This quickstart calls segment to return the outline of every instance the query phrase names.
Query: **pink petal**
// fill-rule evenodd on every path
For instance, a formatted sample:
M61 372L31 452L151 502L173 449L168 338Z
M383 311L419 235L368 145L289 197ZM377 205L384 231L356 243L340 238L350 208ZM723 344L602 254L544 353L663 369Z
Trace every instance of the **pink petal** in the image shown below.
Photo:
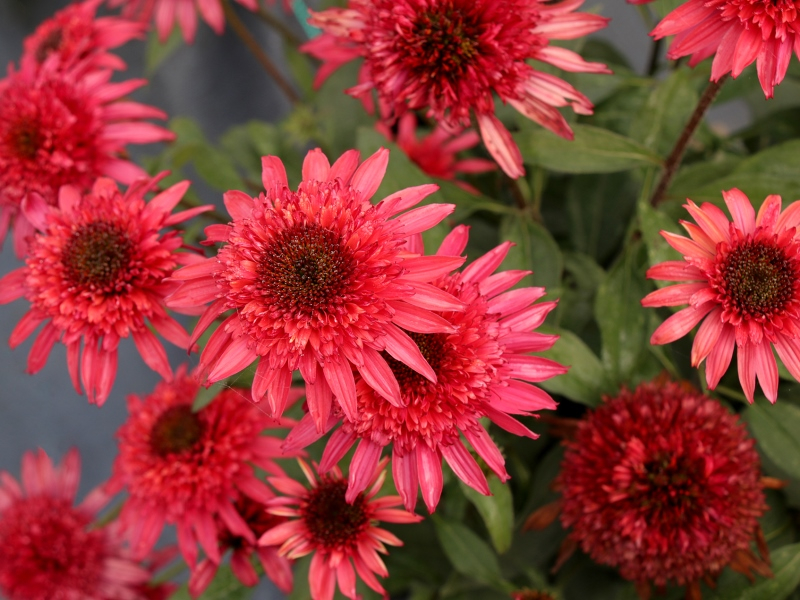
M27 370L29 374L35 374L44 367L52 349L61 336L62 331L51 324L47 323L35 340L29 352L27 364Z
M437 203L427 205L410 210L394 218L390 223L401 231L403 235L407 236L425 231L435 226L443 220L455 210L455 204L441 204Z
M452 311L462 312L465 308L465 304L450 294L431 284L409 280L408 281L402 280L414 290L414 295L405 299L407 303L412 304L418 307L441 312Z
M754 233L755 227L755 211L750 201L745 194L736 188L721 192L730 213L737 228L746 234Z
M752 354L759 347L751 344L737 347L737 368L740 382L748 402L753 403L756 375L756 359Z
M441 255L457 256L463 253L468 242L469 233L470 227L466 225L459 225L446 235L439 248L436 254Z
M315 552L312 558L308 576L310 589L313 600L332 600L334 595L336 583L335 572L326 561L326 556L320 552Z
M147 327L133 332L133 338L138 351L147 365L166 380L172 380L172 371L167 358L166 352L163 346Z
M383 338L386 352L394 358L435 383L437 379L434 371L422 354L417 345L411 337L398 328L391 324L385 327L385 337Z
M24 284L27 276L27 268L23 267L15 270L0 278L0 304L7 304L25 295L25 288Z
M345 455L350 449L357 439L354 433L348 433L342 428L338 428L330 437L325 447L319 466L319 471L324 473L330 471ZM370 475L374 474L374 469ZM353 467L351 465L351 472Z
M453 325L448 321L442 317L425 309L404 302L391 300L386 302L394 311L392 322L396 325L406 330L418 333L429 333L452 332L454 331Z
M418 477L415 456L413 453L401 455L397 451L395 446L392 456L392 471L393 477L397 490L401 497L406 510L413 512L416 506L418 491Z
M262 183L266 191L279 190L289 185L285 168L280 158L273 156L262 157Z
M673 342L687 334L709 312L715 307L712 303L708 303L698 306L690 306L674 314L667 319L655 330L650 339L650 343L654 345L661 345Z
M348 482L348 486L345 498L348 503L352 503L357 497L361 493L368 487L378 469L378 465L383 447L374 443L367 439L363 439L359 442L350 464Z
M231 190L223 194L223 199L228 212L234 220L239 220L251 217L254 209L254 200L248 195L243 192L236 190Z
M441 459L438 453L422 442L416 446L417 471L424 501L430 513L434 512L441 495L443 484L443 478L441 466Z
M717 343L725 325L722 320L722 309L717 306L705 319L699 328L692 347L691 360L692 367L697 367L711 352Z
M351 186L356 190L360 192L363 200L369 200L375 193L379 187L382 181L387 169L389 158L389 151L385 148L380 148L377 152L368 158L361 164L353 175L351 182Z
M735 331L733 327L725 324L717 342L713 347L706 361L706 379L708 388L713 390L727 370L733 355L735 343Z
M345 182L349 182L359 164L360 154L358 150L353 149L345 152L333 164L327 178L327 181L332 181L338 178Z
M376 351L365 347L363 350L363 355L364 361L362 365L357 365L357 369L365 382L394 406L401 407L405 405L404 401L401 396L399 385L391 369L385 359Z
M351 368L350 363L345 359L340 356L335 356L322 366L323 373L329 385L347 418L353 421L357 421L357 403L355 382Z
M336 570L338 586L342 594L348 598L355 600L359 597L356 592L356 579L354 569L349 559L345 559L340 562Z
M416 186L403 189L388 196L377 205L377 211L379 215L388 218L394 215L410 208L418 204L421 200L434 193L440 188L435 184L423 184L425 185Z
M313 180L322 182L327 181L330 173L331 167L328 159L320 149L316 148L308 152L304 160L302 168L302 177L303 181L309 181Z
M321 377L316 379L314 383L306 380L306 395L307 405L309 413L313 419L318 432L322 432L330 416L333 403L333 394L325 378Z
M521 178L525 173L522 164L522 157L519 149L505 126L492 114L477 114L477 120L482 137L489 152L504 172L513 179Z
M761 344L748 346L753 349L751 355L754 364L754 368L763 392L769 401L774 404L777 399L779 377L776 362L769 342L765 338Z
M463 445L460 440L456 440L455 442L449 445L440 447L443 457L458 477L468 485L483 495L491 495L486 479L484 475L476 461Z
M467 258L458 256L446 256L434 255L432 256L423 256L403 260L402 266L405 270L403 278L417 281L430 282L450 273L461 266Z
M479 426L475 428L466 428L463 432L466 438L477 453L486 463L498 477L501 481L505 482L510 478L504 466L505 462L504 457L491 437L484 428Z

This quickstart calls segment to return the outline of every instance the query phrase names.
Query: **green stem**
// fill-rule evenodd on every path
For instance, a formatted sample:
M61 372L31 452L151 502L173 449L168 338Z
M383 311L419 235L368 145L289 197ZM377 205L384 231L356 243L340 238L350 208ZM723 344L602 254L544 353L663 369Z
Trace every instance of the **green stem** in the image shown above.
M302 43L302 40L284 23L270 12L259 5L258 9L256 13L265 23L276 30L284 39L284 41L296 48Z
M282 74L277 67L262 49L256 40L238 16L234 9L231 5L229 0L222 0L222 6L227 22L239 37L268 74L272 77L275 82L293 104L297 104L302 100L289 82Z
M655 207L663 201L674 176L678 169L688 144L710 106L728 77L726 73L717 82L711 81L701 96L695 109L665 163L662 176L651 199L651 205Z

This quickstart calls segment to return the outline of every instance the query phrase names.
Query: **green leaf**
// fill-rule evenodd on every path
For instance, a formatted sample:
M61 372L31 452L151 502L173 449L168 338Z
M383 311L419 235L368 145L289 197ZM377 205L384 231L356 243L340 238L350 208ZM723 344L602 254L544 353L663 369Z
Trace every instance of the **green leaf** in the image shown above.
M546 287L550 296L557 295L557 289L560 285L564 262L560 248L547 229L524 214L504 217L500 227L500 239L513 242L515 246L511 248L502 266L503 269L514 269L529 270L533 272L532 280L534 285Z
M514 136L526 162L539 165L554 171L566 173L606 173L626 170L650 164L661 165L661 159L653 152L637 141L598 127L577 124L572 126L575 136L572 141L560 137L547 130L539 129Z
M487 479L492 496L485 496L459 480L461 489L466 497L475 507L481 516L490 535L493 544L498 553L502 554L507 551L511 544L514 524L513 497L509 486L502 481L492 472Z
M698 95L691 81L689 71L682 69L673 71L664 81L655 82L654 89L641 109L631 123L630 136L647 148L663 156L669 153L697 104Z
M752 404L744 412L744 418L748 423L761 449L776 466L795 479L800 479L800 407L786 402L779 402L773 405Z
M681 255L668 244L660 232L665 231L676 233L680 233L680 227L675 221L662 212L651 207L648 201L639 202L639 221L642 234L647 250L648 264L652 266L667 261L681 260ZM663 287L674 284L674 282L655 280L657 287Z
M730 173L703 186L688 195L694 202L707 201L722 205L721 191L737 187L748 196L757 210L769 194L779 194L788 202L800 197L800 171L798 171L796 157L800 152L800 140L792 140L760 152L744 160Z
M460 523L446 520L434 514L432 518L435 525L438 539L442 548L456 571L479 582L501 589L507 589L510 584L504 581L497 557L488 545L470 529Z
M545 327L540 327L537 331L542 333L557 334L560 338L550 350L540 353L543 356L570 367L568 373L537 383L550 393L559 394L579 403L589 406L597 406L600 402L602 394L610 392L612 387L608 379L606 370L600 360L577 335L568 330Z
M243 585L233 574L229 567L224 565L220 567L211 583L205 591L197 600L244 600L251 597L254 588ZM170 597L170 600L193 600L189 594L186 584Z
M145 73L146 77L151 78L165 60L174 53L177 48L182 45L182 34L180 28L174 27L166 42L161 43L155 29L152 29L147 40L145 52Z
M655 375L660 370L652 354L648 351L650 334L648 309L641 307L641 300L649 290L644 277L645 256L641 244L637 243L627 249L620 259L608 273L607 277L598 289L595 305L595 316L601 332L602 344L602 361L612 382L616 385L626 383L630 384Z
M198 145L193 155L193 164L199 176L211 187L222 192L236 189L242 190L247 188L229 158L220 151L209 145Z
M751 584L745 577L737 574L726 572L718 583L717 589L705 594L704 599L710 600L784 600L800 585L800 544L793 544L781 548L771 553L773 578L758 578L755 584Z

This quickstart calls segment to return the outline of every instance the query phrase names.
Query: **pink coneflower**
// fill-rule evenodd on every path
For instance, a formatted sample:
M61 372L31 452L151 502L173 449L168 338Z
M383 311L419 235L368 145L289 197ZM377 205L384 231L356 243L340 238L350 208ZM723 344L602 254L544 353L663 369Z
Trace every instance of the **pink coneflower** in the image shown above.
M206 228L209 243L225 243L217 256L174 273L185 284L167 301L169 306L192 308L213 302L202 315L192 337L195 341L221 314L234 309L210 337L201 355L200 369L207 372L210 383L237 373L259 359L252 388L253 401L259 402L266 396L273 416L282 415L293 371L299 368L306 383L309 408L320 431L328 419L335 398L347 416L356 417L356 386L352 367L390 403L401 405L400 388L381 350L429 378L435 378L416 345L398 327L421 333L447 331L451 326L430 310L462 310L463 303L428 282L464 263L461 257L425 257L409 252L405 239L437 224L453 210L453 205L432 204L397 215L438 189L434 184L397 191L374 207L369 201L379 186L388 164L388 150L381 149L360 165L358 151L347 151L333 166L319 149L309 152L303 164L303 181L296 192L290 189L282 162L276 157L264 157L262 179L266 192L255 198L234 190L223 197L234 222Z
M550 3L543 0L349 0L347 9L335 8L314 14L310 22L323 30L324 34L303 45L303 49L324 62L316 79L317 86L341 65L359 57L364 59L358 82L348 93L361 99L367 109L372 111L372 89L376 90L382 118L392 119L410 110L423 110L451 131L469 125L474 116L487 149L508 175L516 179L524 174L520 150L505 127L495 115L494 94L527 117L565 138L572 139L573 133L557 107L571 106L578 114L591 114L593 107L588 99L565 81L533 68L527 61L532 58L571 72L610 73L604 64L585 62L576 52L550 45L551 40L575 39L603 28L609 19L596 15L572 12L582 4L582 0Z
M252 555L256 555L265 573L276 586L280 590L286 594L290 593L293 587L292 561L278 553L276 548L268 546L259 546L256 541L269 530L283 523L287 520L269 513L265 505L241 494L234 504L236 512L244 519L253 536L244 537L241 533L231 530L220 517L215 518L219 535L220 554L224 553L227 549L231 549L231 570L241 583L247 586L256 586L259 582L259 577L251 561ZM192 572L188 588L193 597L199 597L213 579L220 566L207 558L200 562Z
M420 169L429 176L447 180L452 180L463 189L477 194L477 189L465 182L456 180L457 173L482 173L496 169L496 163L485 159L475 158L458 159L455 153L472 148L480 142L480 136L474 130L450 132L439 124L433 131L419 140L416 136L417 120L415 114L409 112L400 117L397 124L396 143ZM395 141L392 131L385 123L380 122L375 127L391 141Z
M22 486L7 472L0 473L0 592L9 600L145 600L162 596L168 586L149 586L153 568L134 561L123 543L122 532L116 523L98 528L93 522L110 498L99 487L90 493L79 506L73 506L80 478L80 459L75 449L68 453L60 466L55 466L43 451L24 453L22 464Z
M569 441L558 480L562 494L561 520L575 542L597 562L617 567L624 578L635 581L642 592L648 590L651 583L660 588L671 582L697 589L697 594L686 597L699 597L699 579L716 577L727 563L737 567L747 565L768 576L768 566L749 552L750 542L757 538L761 549L764 545L757 519L767 510L762 489L758 455L743 426L717 402L688 387L671 382L642 383L634 392L625 390L589 414L578 425L575 440Z
M20 207L31 194L37 194L50 204L55 204L58 191L62 185L72 185L87 191L99 176L106 175L126 185L148 174L126 158L126 145L170 140L175 137L171 132L141 120L149 118L166 118L164 113L150 106L119 99L145 84L146 80L131 80L119 83L110 83L111 69L91 69L86 61L68 71L61 70L57 61L47 61L39 68L28 67L0 81L0 244L14 219L14 242L17 255L23 257L26 251L26 238L34 232L31 224L20 212Z
M642 301L643 306L650 307L690 305L670 317L656 329L651 338L652 344L667 344L685 335L703 319L693 343L691 361L694 367L706 360L706 379L709 389L714 389L728 367L736 345L739 379L748 401L753 402L756 377L770 403L777 401L778 373L772 347L795 378L800 380L800 245L795 238L800 218L800 203L795 202L781 215L781 196L769 195L756 214L748 198L738 188L721 192L734 221L730 223L722 210L707 202L698 207L689 199L685 207L698 224L680 221L692 239L663 231L662 235L670 245L683 255L683 261L669 261L650 267L647 278L671 281L690 281L651 292Z
M176 523L180 550L189 567L195 568L198 542L213 563L219 564L221 558L218 538L227 530L255 545L256 536L235 502L242 495L262 504L274 497L272 491L254 475L253 465L277 475L284 472L273 460L283 456L280 449L281 439L262 435L265 430L286 425L266 416L245 399L243 391L229 388L222 391L205 407L195 412L192 407L199 388L197 380L182 368L172 382L162 382L143 400L133 395L128 398L129 419L118 431L119 451L109 489L116 491L124 488L129 494L119 518L128 530L133 550L137 556L149 553L166 523Z
M68 6L43 23L29 36L23 41L24 53L21 61L25 68L37 67L52 55L57 55L58 68L67 69L75 65L76 61L89 61L93 66L120 69L125 67L124 62L118 57L106 51L118 47L133 39L145 37L146 24L113 17L96 17L96 13L103 0L86 0Z
M292 559L314 553L308 574L312 600L332 600L337 586L343 595L353 600L359 597L356 592L356 574L372 589L380 594L386 593L375 576L388 577L388 572L378 553L387 554L386 545L401 546L403 542L393 534L377 526L378 521L394 523L415 523L421 520L420 516L394 507L402 504L399 496L375 497L384 483L386 461L380 462L370 477L370 490L348 501L345 497L347 482L338 468L317 477L309 466L301 459L300 463L311 489L286 476L268 478L269 483L284 496L276 498L268 503L271 514L291 519L267 531L259 540L259 544L265 546L280 545L279 553Z
M183 242L175 229L160 235L161 229L181 222L209 208L204 207L171 214L188 187L189 181L174 185L145 203L144 195L157 184L158 178L140 180L122 194L111 179L99 178L89 193L82 195L72 186L61 187L57 208L48 206L37 195L24 207L24 216L42 232L32 239L25 265L0 279L0 305L24 296L32 306L12 332L9 342L14 349L44 323L29 353L28 372L35 373L43 367L54 344L60 340L67 347L67 364L75 388L80 394L82 382L90 402L102 405L108 397L116 375L118 343L130 335L146 364L165 378L171 378L172 372L163 346L150 329L150 325L167 340L182 348L190 348L188 333L165 311L164 298L177 286L164 280L178 264L187 264L197 259L194 255L177 252Z
M365 489L385 447L391 443L394 481L407 509L414 510L419 486L429 511L435 510L442 490L442 458L464 482L485 495L490 492L483 472L460 438L462 433L475 451L502 480L508 479L502 454L478 419L486 417L508 432L533 438L538 437L512 416L557 406L547 393L527 382L539 382L567 371L565 366L528 353L549 349L559 337L534 332L557 302L533 303L545 294L544 288L524 288L505 292L529 272L512 270L491 275L503 260L512 244L504 243L459 272L441 277L434 285L453 294L467 305L466 312L443 312L439 315L452 326L451 332L426 334L408 332L436 374L435 382L424 378L400 362L386 356L401 389L403 403L396 407L384 401L361 378L357 378L358 403L354 418L346 415L340 428L330 437L320 466L325 472L338 462L356 441L360 440L349 469L348 500ZM303 446L322 435L313 429L308 415L288 437L286 447ZM461 254L467 244L468 228L460 226L447 236L438 254Z
M800 22L796 0L689 0L666 16L650 34L657 39L672 35L676 36L666 55L671 59L692 55L689 64L693 66L713 55L711 81L717 81L725 74L730 72L735 79L748 65L756 61L759 81L767 98L773 98L774 86L781 83L786 73L793 50L800 58Z
M176 20L182 31L184 40L189 44L193 43L197 28L197 12L216 34L220 34L224 31L225 19L221 0L109 0L108 4L112 7L123 6L123 15L128 18L132 18L147 22L154 19L160 42L165 42L173 29ZM258 0L235 0L241 5L252 11L258 11Z

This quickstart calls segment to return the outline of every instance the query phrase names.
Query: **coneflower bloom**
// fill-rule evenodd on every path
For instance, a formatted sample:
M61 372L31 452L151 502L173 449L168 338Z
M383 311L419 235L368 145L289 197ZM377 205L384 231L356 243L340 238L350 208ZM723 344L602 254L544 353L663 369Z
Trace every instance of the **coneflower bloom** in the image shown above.
M106 51L121 46L133 39L145 37L146 24L116 17L97 17L95 13L104 0L86 0L68 6L40 24L33 34L27 37L23 43L24 51L21 61L25 68L36 67L55 54L59 68L68 69L74 66L77 61L89 61L94 67L119 69L124 68L125 64L120 58Z
M232 551L230 562L232 572L243 585L254 586L259 583L259 576L252 564L251 559L253 555L257 556L264 572L276 586L280 590L286 594L290 593L293 586L292 561L278 554L278 550L274 547L257 545L257 539L274 527L286 521L284 517L278 517L269 513L265 505L241 494L234 504L236 512L241 516L255 537L245 537L240 533L231 530L220 517L216 517L220 555L229 549ZM192 571L188 586L191 595L196 598L200 596L216 575L219 565L206 557Z
M209 208L204 207L171 214L190 182L177 183L146 203L144 195L157 184L158 179L141 179L122 194L111 179L99 178L89 193L83 195L70 185L61 188L57 207L48 206L39 196L31 193L29 202L23 206L25 218L41 231L31 240L26 265L0 279L0 305L24 296L32 306L12 332L9 342L12 348L18 346L43 323L28 356L28 372L35 373L43 367L55 343L60 340L66 347L69 372L76 390L81 393L81 381L90 402L102 405L108 397L116 375L118 344L122 338L131 337L146 364L165 378L171 378L172 373L164 348L149 326L170 342L182 348L190 348L189 335L166 311L163 300L177 285L164 280L178 264L188 264L199 257L178 250L183 243L178 231L172 230L160 234L161 229L181 222Z
M406 238L434 226L453 211L453 205L432 204L399 214L438 189L434 184L397 191L375 206L368 202L378 188L388 164L388 150L381 149L360 165L358 151L348 151L331 166L319 148L308 153L303 165L303 180L296 192L289 188L285 168L278 157L264 157L262 179L266 191L255 198L238 191L227 192L223 199L234 221L229 225L214 225L207 228L208 243L224 243L217 256L177 271L173 277L185 283L168 301L169 307L194 308L212 302L201 317L192 336L194 341L222 314L235 309L210 336L200 358L200 369L208 373L208 382L216 382L240 371L259 359L251 392L256 403L266 397L273 416L282 415L293 371L299 369L306 383L308 406L321 431L328 419L335 398L346 415L356 417L356 386L352 368L392 404L401 405L400 388L381 350L431 379L435 376L415 344L399 328L422 333L448 331L451 325L430 310L462 310L463 303L428 282L464 263L461 257L424 257L408 251Z
M709 203L698 206L690 200L685 206L697 224L680 221L692 239L663 231L662 235L670 245L683 255L683 260L666 262L650 267L647 278L671 281L688 281L652 292L641 301L647 307L690 305L670 317L656 329L651 338L652 344L668 344L687 334L702 320L692 347L691 362L694 367L706 360L706 379L709 389L714 389L728 367L736 346L739 379L747 399L753 402L756 377L770 402L776 402L778 389L778 373L772 346L794 378L800 379L800 244L796 238L796 229L800 222L800 202L792 203L782 214L780 196L768 195L757 215L748 198L738 188L721 192L734 221L729 221L721 209Z
M111 84L112 70L90 68L90 63L82 62L76 68L64 71L55 60L46 62L40 67L28 66L0 81L0 244L14 219L14 243L17 256L24 257L26 250L26 238L33 233L32 226L19 210L30 194L38 194L49 204L55 204L59 188L63 185L72 185L87 191L99 176L105 175L125 184L147 175L142 169L126 158L126 144L159 142L173 139L174 135L167 130L141 120L151 118L166 118L164 113L150 106L120 99L147 82L140 79Z
M572 86L553 75L535 69L527 63L530 58L571 72L610 73L604 64L586 62L575 52L549 44L551 40L575 39L603 28L609 20L597 15L573 12L583 1L507 0L349 0L346 8L335 8L313 14L310 22L325 32L304 45L303 49L324 62L316 78L317 86L341 65L359 57L364 58L357 85L347 92L361 99L368 111L373 109L372 91L376 90L382 119L395 119L408 110L422 110L450 130L468 126L475 118L487 149L507 174L516 179L524 174L520 151L507 129L495 115L495 94L528 118L570 140L574 134L557 107L571 106L577 114L592 114L593 104Z
M377 526L380 521L392 523L415 523L421 520L420 516L397 508L401 503L400 496L375 497L384 483L386 460L379 463L369 479L371 487L368 492L359 494L349 502L345 498L347 483L338 467L329 473L316 476L310 467L301 459L301 467L310 485L310 489L286 476L268 478L269 483L284 496L278 497L268 503L270 513L290 520L267 531L259 540L259 544L266 546L280 545L279 553L293 559L313 553L308 574L312 600L332 600L337 586L345 597L356 600L356 574L372 589L380 594L386 593L375 576L388 577L388 572L378 553L387 554L386 545L401 546L403 542L390 532Z
M57 467L42 450L23 454L21 485L7 472L0 473L0 593L9 600L147 600L158 597L168 586L150 587L153 567L135 561L125 546L123 534L116 522L100 528L93 522L110 498L98 487L78 505L74 506L80 475L80 459L76 450L71 450Z
M398 145L419 168L429 176L454 181L461 188L476 194L476 189L465 182L455 179L458 173L482 173L496 169L496 164L489 160L478 158L457 158L456 153L473 148L481 139L475 130L450 132L439 124L433 131L419 140L417 136L417 119L414 113L409 112L404 114L397 122L397 134L395 138L390 127L381 121L376 125L377 129L391 141L395 141Z
M284 456L280 449L281 439L261 434L266 430L289 425L270 418L255 408L245 397L245 391L231 388L224 389L208 404L197 412L192 409L199 387L197 379L182 368L172 382L162 382L143 400L132 394L128 399L129 418L117 433L119 449L109 487L111 491L127 490L128 497L122 509L120 520L128 531L132 549L136 556L146 555L154 545L166 523L176 524L179 548L188 565L194 569L197 562L197 542L203 549L208 559L218 565L221 559L218 540L222 523L231 532L255 545L255 533L237 508L236 500L242 495L262 504L274 497L274 493L254 473L255 466L274 474L284 474L274 459Z
M717 81L726 73L731 73L735 79L748 65L756 61L759 81L767 99L773 97L774 89L784 78L793 52L800 57L800 22L796 2L792 0L689 0L665 16L650 34L656 39L676 35L666 54L672 60L691 54L689 63L692 67L710 56L714 56L710 80Z
M122 14L126 17L146 22L154 20L160 41L165 42L169 36L176 22L181 28L184 40L190 44L194 41L197 28L197 12L218 36L224 32L225 18L221 0L109 0L109 6L114 7L124 6ZM241 5L252 11L258 11L258 0L235 0Z
M559 337L534 332L557 302L533 303L545 295L545 289L528 287L506 292L529 272L509 271L492 274L504 259L511 245L507 241L466 267L463 271L443 276L434 283L466 304L466 311L438 313L452 326L451 332L426 334L402 333L413 339L436 374L436 382L427 379L390 357L385 357L400 385L403 403L398 407L385 402L362 378L357 378L357 409L354 418L345 415L340 428L329 439L320 467L325 472L338 462L357 440L358 445L349 468L348 500L364 490L374 472L384 447L391 444L394 481L407 509L414 510L419 486L429 511L433 512L438 502L443 485L442 458L464 482L487 496L490 491L483 471L462 442L461 433L475 451L502 480L508 479L502 454L479 421L484 416L508 432L533 438L538 436L510 415L530 415L535 411L557 407L550 395L528 382L538 382L568 371L555 361L528 354L549 349ZM313 427L308 415L287 438L286 448L302 446L321 436ZM461 254L467 244L468 228L462 225L449 234L438 251L438 255Z
M767 552L757 519L766 511L758 455L742 424L719 403L686 386L671 382L642 383L635 391L622 390L616 398L608 399L578 424L575 438L569 441L557 482L562 494L561 522L570 529L569 537L597 562L619 568L622 577L635 581L641 591L674 583L697 589L692 598L699 597L699 580L716 577L727 564L739 569L746 566L769 576L768 564L751 554L750 543L754 540Z

